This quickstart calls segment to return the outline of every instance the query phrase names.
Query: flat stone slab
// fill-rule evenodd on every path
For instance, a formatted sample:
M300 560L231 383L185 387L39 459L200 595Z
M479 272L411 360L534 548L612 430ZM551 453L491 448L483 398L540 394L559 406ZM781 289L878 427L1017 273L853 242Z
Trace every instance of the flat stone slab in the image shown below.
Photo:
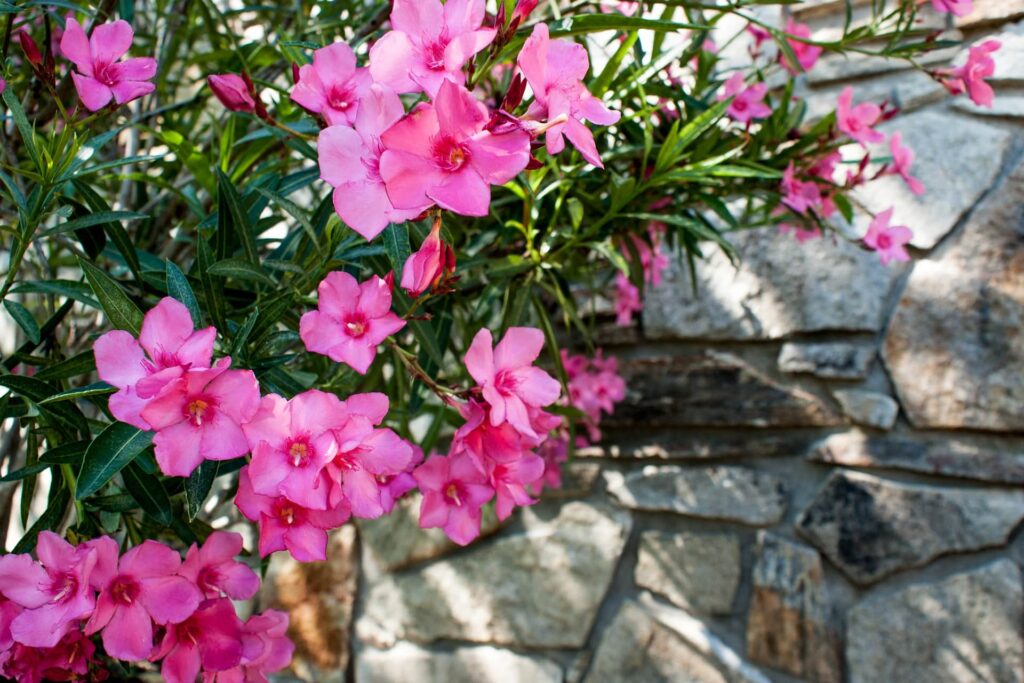
M843 342L819 342L815 343L787 342L782 346L778 359L779 371L790 374L808 374L827 379L840 379L849 380L866 378L876 347L870 342L857 343Z
M883 430L891 430L895 424L898 415L899 407L896 401L890 396L877 392L858 389L835 390L833 394L842 407L844 414L851 418L855 423Z
M882 353L909 421L916 427L1024 431L1024 313L1024 183L1024 164L1018 165L1001 185L996 187L946 249L933 258L917 262L890 323Z
M916 584L897 591L875 594L850 609L847 621L847 658L851 683L876 683L880 681L927 681L931 683L1021 683L1024 679L1024 596L1022 592L1020 570L1011 560L1004 559L930 583Z
M855 431L831 436L809 452L808 461L828 464L864 468L899 469L937 475L1008 484L1024 484L1024 443L1013 446L984 446L950 437L928 438L886 436L871 436Z
M739 537L733 533L706 533L688 532L674 533L651 531L641 534L637 565L634 575L637 585L664 596L671 602L686 610L719 615L730 614L741 577L742 563Z
M600 605L609 586L632 524L628 513L608 506L575 501L553 505L542 504L522 511L520 527L509 528L488 542L468 547L460 553L396 574L384 575L367 582L364 613L357 622L357 633L364 642L386 648L401 638L425 643L446 639L519 647L578 648L584 645Z
M816 683L839 683L843 680L841 641L827 593L822 565L818 552L811 548L769 532L758 532L756 556L752 574L752 590L746 629L747 654L752 661L775 668Z
M898 117L880 127L887 135L899 131L902 135L903 144L913 149L916 155L912 171L924 184L926 192L919 196L913 194L899 176L886 176L854 191L854 199L872 213L878 213L894 206L893 223L907 225L914 233L911 245L925 250L934 247L993 184L1002 166L1003 158L1013 137L1013 133L964 116L938 110L928 110Z
M630 359L620 364L620 370L627 383L627 396L605 422L610 426L678 427L685 426L724 427L765 427L834 426L845 422L828 403L811 393L775 382L738 358L727 354L707 353L693 356L665 356Z
M581 458L599 458L633 460L689 460L700 461L736 458L789 456L805 452L811 444L808 438L800 436L763 436L753 440L746 434L716 433L712 436L693 436L688 429L679 433L672 431L660 434L651 434L649 429L641 434L630 431L606 434L602 444L578 450L577 455Z
M609 492L620 505L632 509L671 512L694 517L735 521L755 526L767 526L778 522L785 513L788 496L787 489L782 479L772 474L743 467L723 466L700 468L669 466L646 466L641 470L624 474L617 472L604 472Z
M470 646L458 647L450 651L433 651L405 641L388 650L365 648L358 653L356 660L356 682L361 683L406 683L410 681L457 683L478 683L484 681L515 683L562 683L564 674L557 664L543 657L521 654L490 646Z
M873 583L897 571L925 565L938 556L951 553L973 551L1005 544L1013 530L1024 517L1024 490L959 488L901 483L861 473L841 470L833 473L797 521L797 530L820 550L851 580L862 585Z

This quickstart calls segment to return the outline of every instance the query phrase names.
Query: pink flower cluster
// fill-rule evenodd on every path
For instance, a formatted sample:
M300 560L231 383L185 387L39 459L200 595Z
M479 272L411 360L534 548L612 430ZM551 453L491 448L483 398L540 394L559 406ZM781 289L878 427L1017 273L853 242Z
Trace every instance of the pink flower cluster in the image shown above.
M235 559L242 549L242 538L236 533L213 532L202 546L192 544L183 563L177 551L149 539L120 555L118 542L107 535L73 546L53 532L42 531L38 539L35 559L26 553L0 556L0 675L20 681L76 680L103 669L90 636L100 633L105 655L128 662L159 661L164 679L171 683L193 683L201 672L207 680L267 682L267 674L289 665L294 647L286 635L288 616L272 609L241 622L230 600L246 600L257 592L260 581L253 570Z
M647 225L648 241L633 233L626 237L632 243L639 258L645 284L655 286L660 284L663 273L669 262L668 256L663 253L661 246L666 228L665 224L653 220ZM616 273L614 281L614 304L617 325L625 327L632 325L633 316L644 309L639 288L629 279L628 275L620 271ZM670 202L660 201L651 206L652 210L664 208ZM627 248L623 248L623 255L628 260L632 260L634 252Z
M455 433L448 456L433 456L413 471L413 475L423 495L419 523L422 528L440 528L456 543L466 545L480 534L481 507L494 497L498 519L506 519L515 507L535 503L529 490L539 487L545 472L545 461L533 451L544 443L549 433L561 424L561 418L542 409L558 401L562 386L546 372L533 366L544 345L543 332L532 328L512 327L495 348L490 330L482 329L476 334L465 356L466 367L477 384L468 401L457 406L466 422Z
M626 394L626 385L624 379L618 374L618 360L613 357L605 358L600 348L592 359L582 355L569 355L567 351L562 350L562 362L568 377L568 394L565 403L580 410L584 416L583 424L587 431L587 440L578 440L578 446L583 446L600 441L602 437L599 427L603 415L613 415L615 404L623 400Z
M590 66L585 48L569 40L551 41L546 26L538 24L519 55L518 65L533 91L533 102L522 119L507 112L492 112L468 90L465 69L475 55L496 40L496 28L483 28L485 0L395 0L390 18L392 29L370 48L368 67L359 67L353 49L341 42L316 50L312 64L300 67L298 81L291 93L292 99L329 124L320 135L318 153L322 178L334 188L334 208L346 224L370 241L389 224L413 219L434 205L463 215L484 216L489 211L491 186L508 182L531 163L530 139L545 132L549 154L562 151L566 136L590 163L601 166L592 134L583 124L584 120L608 126L620 118L589 93L581 82ZM431 99L406 112L398 94L421 92ZM239 103L246 104L240 86L235 82Z
M958 95L966 92L972 101L977 105L991 108L994 100L994 90L985 80L995 74L995 62L991 55L1003 47L999 40L990 39L969 48L967 61L960 67L936 70L935 75L951 94Z

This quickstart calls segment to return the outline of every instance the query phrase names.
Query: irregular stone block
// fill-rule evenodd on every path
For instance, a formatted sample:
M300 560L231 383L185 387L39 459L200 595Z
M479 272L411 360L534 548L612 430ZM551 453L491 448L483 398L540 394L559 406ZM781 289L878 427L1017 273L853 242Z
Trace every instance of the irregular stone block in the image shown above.
M875 346L870 343L825 342L815 343L787 342L782 346L778 359L778 366L782 372L796 374L810 374L827 379L861 379L867 376L868 370L875 353Z
M840 404L845 414L858 424L885 430L891 429L895 424L899 410L899 406L893 398L887 395L872 391L852 389L834 391L833 394Z
M809 461L845 466L868 468L901 469L938 475L1010 484L1024 484L1024 452L1018 444L1017 449L992 446L980 446L973 443L946 437L932 439L868 436L858 431L829 436L824 442L813 449L808 456Z
M674 512L694 517L735 521L756 526L767 526L778 522L784 514L787 506L787 490L781 478L768 473L741 467L722 466L705 468L685 468L677 466L647 466L640 470L624 475L618 472L605 472L609 492L620 505L633 509Z
M927 192L920 196L914 195L899 176L885 176L855 191L854 199L874 214L895 206L892 223L908 225L914 233L911 245L924 249L931 249L954 227L961 217L993 184L1001 168L1004 154L1013 136L1011 132L969 118L938 110L930 110L896 118L880 127L887 135L899 131L904 144L914 150L916 157L911 171L924 183ZM948 154L953 149L958 150L955 155Z
M823 552L845 575L858 584L869 584L897 571L924 565L940 555L977 550L1005 544L1010 534L1024 516L1024 490L997 490L967 489L903 483L849 471L838 471L833 473L797 521L797 530Z
M388 650L367 648L360 651L356 659L356 682L361 683L405 683L409 681L443 681L447 683L561 683L563 679L562 669L555 663L542 657L521 654L489 646L474 646L458 647L450 651L433 651L405 641Z
M883 349L883 358L892 376L900 401L911 423L918 427L1024 431L1024 301L1024 164L1020 164L974 213L963 230L940 256L916 263L889 326Z
M543 504L522 510L521 526L486 543L473 546L458 554L399 574L381 576L368 582L364 612L356 624L361 640L388 647L398 638L427 642L445 638L521 647L582 648L613 575L632 523L629 514L611 507L573 501L552 507Z
M753 585L746 630L747 654L752 661L785 671L795 676L819 683L839 683L842 679L841 643L828 597L820 558L816 550L764 531L758 533L757 557L754 565L752 580Z
M718 249L709 249L705 259L696 261L698 291L693 293L688 267L671 258L661 286L650 288L646 295L643 319L645 337L651 339L775 339L799 332L834 330L878 331L882 325L885 300L896 270L881 266L876 256L842 240L816 240L800 245L771 229L742 231L728 236L742 258L736 267Z
M624 601L612 622L603 633L584 683L606 683L622 681L633 683L769 683L769 679L743 660L699 621L680 611L652 605L648 599L641 604L633 601Z
M954 101L954 108L972 114L984 116L1011 118L1024 118L1024 96L1020 95L1000 92L996 96L990 108L976 104L970 100L960 98Z
M671 533L652 531L641 534L637 565L634 576L637 584L664 596L679 607L709 614L728 614L732 612L732 606L739 583L742 566L739 537L732 533Z
M800 389L782 385L762 375L738 358L725 354L709 353L695 356L674 356L631 359L619 365L628 385L627 397L616 408L616 413L605 420L608 425L678 426L747 427L828 426L844 423L842 419L827 403L816 396Z
M642 434L625 432L607 436L602 444L577 451L577 455L582 458L640 459L672 460L713 460L743 457L765 457L788 456L806 451L809 444L807 437L767 436L752 439L746 434L717 434L703 437L672 433L655 436L650 435L650 430L645 430Z
M1024 0L973 0L973 11L964 16L955 18L955 26L963 28L974 27L1012 20L1024 15Z
M876 683L880 681L927 681L931 683L1021 683L1024 679L1024 596L1022 592L1020 570L1009 560L1003 559L974 570L956 574L946 579L871 596L851 609L847 621L847 656L851 683Z

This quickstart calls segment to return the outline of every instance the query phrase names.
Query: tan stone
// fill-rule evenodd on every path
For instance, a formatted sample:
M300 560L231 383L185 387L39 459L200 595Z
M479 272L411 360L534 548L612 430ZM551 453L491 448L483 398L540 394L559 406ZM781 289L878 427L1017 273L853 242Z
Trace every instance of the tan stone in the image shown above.
M685 609L712 614L730 614L742 571L740 543L737 535L732 533L704 533L688 532L674 533L652 531L641 534L635 577L636 584L663 595L675 604Z

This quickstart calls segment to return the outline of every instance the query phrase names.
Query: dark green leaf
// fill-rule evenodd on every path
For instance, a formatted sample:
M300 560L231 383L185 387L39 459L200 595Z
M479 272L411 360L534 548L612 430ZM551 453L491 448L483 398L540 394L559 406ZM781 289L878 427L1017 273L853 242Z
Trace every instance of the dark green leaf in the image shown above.
M40 462L44 462L52 464L79 464L87 449L91 442L86 440L82 440L65 444L52 448L40 457Z
M229 258L216 262L209 267L209 272L214 275L243 280L251 280L271 285L275 284L274 280L264 273L261 267L239 258Z
M149 218L147 214L125 211L106 211L91 214L65 222L43 232L41 236L48 236L61 233L123 220L137 220Z
M78 474L77 499L81 500L94 493L107 483L115 474L135 459L135 457L151 444L152 434L125 423L117 422L109 425L88 447Z
M42 404L46 399L57 394L57 390L49 384L38 379L16 375L2 375L0 379L0 385L7 388L37 404L44 413L52 417L56 422L73 432L88 432L88 426L84 416L73 404L65 403L58 403L50 405Z
M2 302L7 311L26 335L33 343L38 344L41 340L39 327L32 315L25 306L15 301L7 299Z
M44 462L37 462L10 473L0 478L0 482L8 482L20 480L32 475L37 474L51 467L52 463Z
M53 487L48 507L35 523L27 530L22 538L15 546L12 552L17 554L30 552L35 546L40 531L56 529L63 520L71 496L63 484L63 480L55 480L52 485Z
M198 515L204 502L208 496L218 472L219 461L206 460L187 478L184 485L187 513L190 521Z
M195 295L185 275L178 266L170 261L166 261L165 268L168 295L185 305L189 311L194 326L198 328L202 323L201 311Z
M254 235L247 214L242 205L242 201L232 182L222 171L218 170L218 230L230 229L234 231L242 246L247 261L254 266L258 267L259 257Z
M115 280L109 277L106 273L87 261L80 258L79 262L91 287L112 325L117 328L128 331L137 337L140 333L143 318L143 314Z
M405 263L411 253L408 227L404 224L389 224L382 234L384 246L393 270L397 273L401 273Z
M94 355L92 350L87 350L76 355L48 366L35 374L35 378L44 381L67 379L89 373L94 372L96 368Z
M170 524L173 517L170 500L160 481L154 476L144 471L138 464L133 462L122 470L122 477L127 491L138 503L141 508L155 520L166 526Z

